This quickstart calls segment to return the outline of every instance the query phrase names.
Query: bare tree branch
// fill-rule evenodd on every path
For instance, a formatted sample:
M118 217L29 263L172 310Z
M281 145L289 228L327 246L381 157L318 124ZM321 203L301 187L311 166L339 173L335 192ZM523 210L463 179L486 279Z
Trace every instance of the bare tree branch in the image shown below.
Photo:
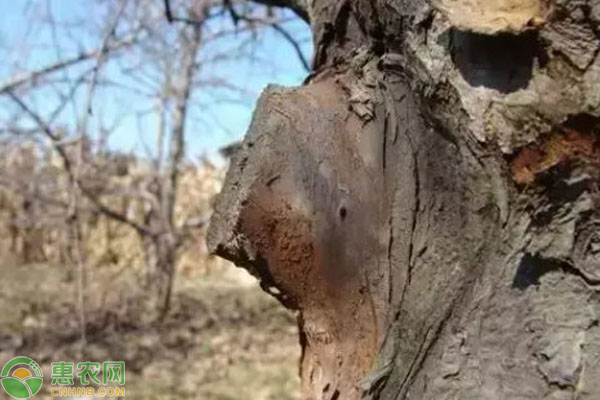
M164 4L165 16L168 22L171 23L174 21L173 16L171 9L170 2L169 0L164 0Z
M224 0L223 6L224 5L231 17L233 22L236 27L240 20L252 23L260 24L266 26L271 27L284 37L293 47L302 65L306 71L311 71L311 67L298 42L291 34L276 21L272 20L259 18L246 15L242 15L237 12L230 0ZM192 25L200 25L206 20L196 20L188 18L173 17L171 14L170 20L167 16L169 22L183 22ZM272 1L257 1L255 2L271 6L292 7L285 5L278 5L284 2ZM169 0L165 0L165 8L170 15L170 9ZM293 1L289 3L300 3ZM276 4L269 4L271 3L278 3Z
M310 18L308 10L308 5L306 0L251 0L252 2L272 7L289 8L308 24L310 22Z
M124 12L127 1L122 0L118 11L111 25L107 29L96 55L96 64L93 71L88 93L87 104L84 116L83 117L82 130L83 130L82 134L85 135L87 130L87 122L92 112L92 106L93 96L97 83L101 66L102 66L105 56L109 50L110 40L115 35L115 30L119 20Z
M164 0L164 4L165 16L169 23L178 22L182 22L186 23L190 25L202 25L206 21L208 17L208 13L201 19L197 19L178 16L174 15L171 8L170 0Z
M251 2L271 7L287 8L291 10L303 20L308 23L310 22L310 17L308 11L308 6L305 0L250 0ZM198 22L187 18L174 16L171 7L170 0L163 0L165 16L169 23L176 22L185 22L193 24ZM231 14L232 6L231 0L223 0L223 5ZM232 18L235 22L236 18L232 13Z
M125 9L127 2L126 0L122 0L119 9L112 22L107 28L96 57L96 63L93 70L88 92L86 107L83 114L81 124L81 139L78 146L74 175L71 181L71 196L68 217L73 223L69 224L73 231L73 239L78 268L78 291L79 315L81 331L80 350L80 356L87 342L87 337L86 298L86 282L87 278L84 251L82 247L82 233L81 229L79 208L80 196L83 192L81 181L82 164L84 160L85 142L89 117L92 113L92 108L93 98L101 68L104 62L109 43L114 34L119 21ZM95 196L88 196L97 200ZM98 201L102 207L103 205Z
M226 1L225 5L228 9L231 16L235 24L241 20L251 23L256 23L271 27L283 36L293 47L301 63L306 71L310 71L311 68L299 44L295 38L276 21L272 20L259 18L246 15L240 15L233 7L230 1Z
M187 114L188 103L195 74L197 70L196 65L196 57L200 46L202 30L199 24L193 27L192 37L189 43L184 44L183 55L182 75L178 78L177 87L173 89L175 93L174 106L172 116L173 124L170 137L169 150L169 156L167 166L167 181L165 187L165 216L169 226L173 226L176 189L179 176L179 170L184 154L185 139L184 135L185 131L185 122ZM188 42L182 33L182 43Z
M65 171L71 181L78 185L82 193L95 207L98 211L107 216L130 226L140 233L149 234L153 234L151 229L136 222L130 219L125 215L113 209L102 203L100 199L82 184L81 180L77 180L75 172L71 160L64 147L61 136L56 134L52 130L44 121L39 114L34 111L17 96L12 91L8 91L8 94L15 103L27 114L31 117L41 130L50 140L53 147L57 152L62 160Z
M288 32L280 25L274 22L272 23L266 22L266 24L271 27L278 32L291 44L295 51L301 63L306 71L311 71L311 67L302 50L299 44L292 35Z
M0 94L4 94L26 84L33 84L40 78L46 75L77 64L97 57L102 52L102 48L82 53L79 55L70 59L62 60L50 65L34 71L29 71L12 78L0 84ZM131 36L111 44L103 51L114 51L130 45L135 41L135 36Z

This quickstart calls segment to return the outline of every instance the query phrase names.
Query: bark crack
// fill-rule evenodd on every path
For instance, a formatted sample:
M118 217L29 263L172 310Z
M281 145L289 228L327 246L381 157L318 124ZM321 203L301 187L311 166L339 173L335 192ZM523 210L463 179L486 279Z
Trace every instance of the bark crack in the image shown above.
M384 131L383 138L382 165L383 171L385 174L386 168L387 146L388 126L388 122L389 116L386 112L386 114L384 118Z
M388 265L388 276L390 281L389 285L388 302L391 304L393 297L393 282L391 282L392 278L393 271L392 254L393 245L394 241L393 224L393 215L388 219L389 229L389 236L387 253Z
M435 323L429 326L420 344L419 349L411 364L407 373L400 384L395 398L400 399L406 392L408 388L412 383L417 372L421 370L424 363L429 352L440 336L442 331L451 317L457 300L460 296L455 296L450 305L444 314L441 320L437 324L437 328ZM430 338L430 334L435 327L435 330Z
M409 246L408 263L408 284L412 283L411 282L414 263L413 257L415 234L417 226L417 219L420 206L420 185L419 174L418 153L413 144L407 129L405 135L408 141L410 147L414 165L412 170L415 190L415 202L412 214L412 221Z

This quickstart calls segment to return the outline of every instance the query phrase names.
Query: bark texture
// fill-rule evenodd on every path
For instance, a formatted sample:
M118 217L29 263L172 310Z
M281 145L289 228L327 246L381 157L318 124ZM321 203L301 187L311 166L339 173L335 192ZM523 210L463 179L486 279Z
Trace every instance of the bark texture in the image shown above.
M234 157L207 236L210 249L256 274L264 288L298 313L302 349L301 371L303 399L599 399L600 395L600 215L598 208L598 179L600 171L600 1L536 1L315 0L306 2L315 44L314 72L300 88L269 87L262 95L241 150Z

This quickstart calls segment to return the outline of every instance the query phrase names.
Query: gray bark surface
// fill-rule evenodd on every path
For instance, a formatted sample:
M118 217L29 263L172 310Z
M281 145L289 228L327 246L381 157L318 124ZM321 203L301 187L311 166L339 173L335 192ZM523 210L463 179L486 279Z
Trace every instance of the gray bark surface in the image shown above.
M299 314L303 399L600 399L600 213L598 209L600 158L600 2L593 0L516 1L316 0L306 2L316 49L313 72L301 88L269 87L262 95L243 145L234 157L209 230L209 248L255 274L263 287Z

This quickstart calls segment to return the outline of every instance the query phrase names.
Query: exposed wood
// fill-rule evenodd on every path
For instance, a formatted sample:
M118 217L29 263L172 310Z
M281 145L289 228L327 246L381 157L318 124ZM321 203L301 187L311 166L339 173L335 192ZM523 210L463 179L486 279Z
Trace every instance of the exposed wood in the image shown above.
M435 3L439 10L446 14L452 25L457 28L480 33L493 34L500 32L510 32L517 33L538 27L545 22L548 11L548 3L544 0L437 0Z

